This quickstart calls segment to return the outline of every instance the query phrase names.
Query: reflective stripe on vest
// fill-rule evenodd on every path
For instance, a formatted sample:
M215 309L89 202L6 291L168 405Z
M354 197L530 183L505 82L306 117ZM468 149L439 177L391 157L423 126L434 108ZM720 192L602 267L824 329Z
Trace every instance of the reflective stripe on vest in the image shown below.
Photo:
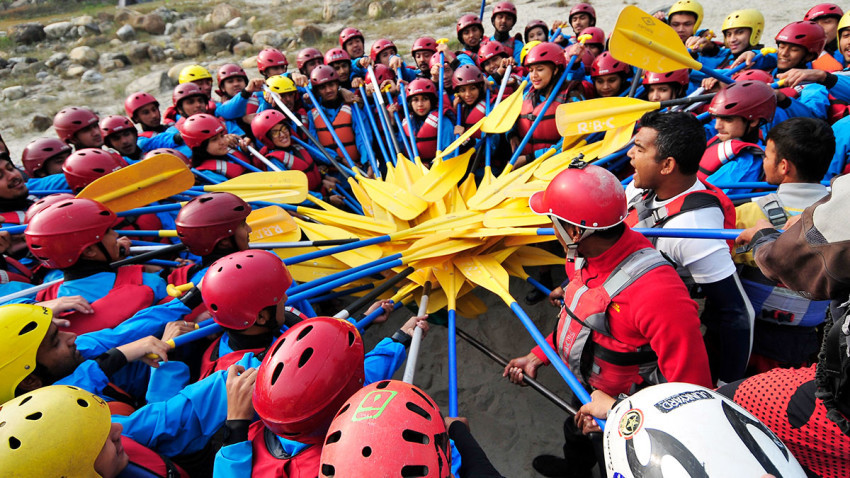
M0 213L0 216L5 224L23 224L25 220L25 211L11 211L7 212Z
M749 152L755 156L763 156L764 152L760 146L756 144L734 139L720 142L719 143L716 137L711 140L702 157L699 165L698 178L704 182L708 177L716 172L725 164L730 161L737 159L737 156L743 151Z
M344 104L340 108L336 116L331 122L336 133L353 162L358 162L361 157L356 147L353 119L350 105ZM324 147L335 151L342 157L341 153L329 129L322 119L317 110L315 108L310 111L316 130L316 135L318 140Z

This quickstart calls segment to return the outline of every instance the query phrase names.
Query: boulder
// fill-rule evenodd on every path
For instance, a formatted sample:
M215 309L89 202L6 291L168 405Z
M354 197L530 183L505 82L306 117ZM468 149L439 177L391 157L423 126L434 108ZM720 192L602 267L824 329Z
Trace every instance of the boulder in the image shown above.
M201 38L207 53L212 54L216 54L223 51L229 51L230 47L233 42L233 37L228 31L218 30L220 31L215 31L204 34Z
M66 69L64 73L66 77L75 78L83 75L87 71L86 67L79 65L71 65Z
M125 23L132 23L134 18L142 16L140 12L127 8L118 8L113 18L115 22L120 24Z
M23 23L12 26L9 30L9 35L12 39L14 41L19 44L29 45L44 40L46 37L44 27L41 23L33 22L31 23Z
M81 82L86 83L93 84L103 82L104 78L102 74L95 70L90 69L90 70L85 71L81 77Z
M233 44L240 42L247 42L252 43L252 36L243 28L227 30L233 38Z
M147 43L133 43L128 45L125 51L130 60L134 62L141 62L147 60L149 57L149 53L150 45Z
M162 35L165 31L166 23L160 15L156 13L149 13L151 14L144 15L139 18L135 19L133 23L134 27L153 35Z
M95 35L100 35L101 31L99 26L93 23L75 27L77 36L82 37L80 38Z
M101 72L107 72L126 67L132 63L126 55L119 53L105 53L101 54L98 62L99 68Z
M210 17L211 21L215 27L220 28L227 24L230 20L241 16L240 10L226 3L219 3L214 7Z
M182 37L177 42L177 48L180 52L188 57L194 57L203 53L204 49L204 42L197 38L189 37Z
M12 69L12 73L15 75L31 75L39 71L43 70L45 66L43 62L35 61L37 62L31 62L17 63Z
M71 23L75 26L83 26L94 23L94 18L89 15L85 15L81 16L72 18Z
M47 39L50 40L58 40L62 38L67 36L74 26L71 22L65 21L59 22L52 23L44 27L44 31Z
M156 95L171 90L177 84L175 80L173 82L166 71L156 71L140 77L134 80L127 85L124 90L126 95L141 91Z
M173 22L173 29L168 35L183 34L189 33L195 31L196 24L196 20L193 16L192 18L188 18L179 20Z
M163 48L152 44L148 50L148 59L152 62L156 63L160 62L165 61L166 57Z
M233 19L227 22L224 26L224 27L229 29L236 28L240 28L245 26L245 22L243 18L241 16Z
M369 3L367 13L369 17L375 19L383 17L384 13L384 7L381 2L377 1L372 1L374 2Z
M65 61L69 59L68 54L62 52L57 52L52 55L45 61L45 65L49 68L54 68L58 65Z
M51 127L53 123L51 118L43 114L35 113L32 118L29 125L31 130L39 132L45 131Z
M3 97L7 100L12 101L20 99L26 96L26 93L23 87L19 85L3 88Z
M88 67L94 66L98 62L99 56L96 50L88 46L80 46L73 49L69 52L69 58L73 64L74 63Z
M245 57L257 52L258 50L254 45L248 42L241 41L234 45L232 49L235 56L240 57Z
M300 37L303 43L309 45L317 43L321 40L323 34L321 29L313 25L307 25L301 30Z
M116 36L122 41L130 41L136 37L136 33L134 28L130 24L126 24L119 28L116 32Z
M254 33L252 40L253 44L260 48L270 47L275 48L279 48L283 45L285 38L281 33L275 30L262 30Z
M179 14L175 10L171 10L164 6L159 6L153 11L161 16L166 23L173 22L179 18Z

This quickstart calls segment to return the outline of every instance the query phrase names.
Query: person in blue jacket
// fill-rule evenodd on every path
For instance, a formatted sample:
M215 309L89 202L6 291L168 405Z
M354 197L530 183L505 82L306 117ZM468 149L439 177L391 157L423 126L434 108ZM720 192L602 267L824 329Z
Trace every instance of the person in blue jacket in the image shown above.
M129 118L119 115L109 115L100 120L100 127L105 146L113 149L119 153L129 165L141 160L143 156L143 152L137 143L139 135L135 126Z
M28 176L26 186L31 190L68 190L69 186L62 172L62 165L73 150L69 145L57 138L40 137L30 142L24 149L21 156L21 162Z
M499 42L514 59L517 65L521 63L520 54L524 43L518 38L512 37L510 34L511 29L515 26L517 19L517 11L516 7L512 2L506 1L502 1L494 4L491 16L491 23L494 28L494 35L489 38L490 41Z

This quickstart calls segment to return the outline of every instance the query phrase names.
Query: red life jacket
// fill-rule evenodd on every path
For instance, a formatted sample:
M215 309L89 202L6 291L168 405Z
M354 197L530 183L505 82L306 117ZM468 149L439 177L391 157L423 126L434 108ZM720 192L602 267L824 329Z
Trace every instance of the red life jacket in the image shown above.
M222 159L209 159L204 161L196 167L199 171L211 171L226 177L226 178L231 179L237 177L246 172L246 169L242 166L233 162ZM239 157L243 160L244 157Z
M827 113L827 119L830 125L847 116L850 115L850 106L847 102L840 100L830 94L828 95L829 103L829 107Z
M177 286L189 283L191 278L201 267L199 264L190 264L172 270L167 279L167 283ZM207 310L206 306L202 302L188 314L184 316L184 320L194 322L199 315Z
M708 177L718 171L724 164L737 158L739 154L743 151L749 152L755 156L764 156L764 152L762 148L756 144L734 139L720 142L716 136L709 141L708 145L701 159L697 175L700 180L705 182Z
M159 133L152 131L142 131L138 133L139 137L150 138L151 138L157 135Z
M350 105L343 104L340 108L336 116L331 122L336 133L353 162L357 163L361 157L356 146L352 112ZM332 150L342 157L342 154L337 146L329 129L322 119L317 110L315 108L310 111L316 130L317 139L324 147Z
M266 350L267 347L252 349L246 349L228 353L223 356L219 356L219 350L221 337L219 337L206 349L202 356L200 370L199 381L218 371L225 370L235 363L242 359L245 354L250 353L258 354Z
M579 269L564 291L564 302L573 312L578 320L569 315L566 308L562 308L555 334L553 338L558 352L562 359L583 382L612 396L622 393L633 393L637 386L645 382L652 384L664 382L657 365L657 357L648 343L637 348L619 341L611 335L607 310L615 297L646 273L658 267L671 265L656 249L646 247L636 251L625 258L611 273L601 286L588 288L582 275L585 269Z
M438 132L437 128L438 124L437 113L436 109L430 112L415 134L416 138L416 143L420 158L424 161L428 161L433 160L436 155L437 139ZM406 118L403 122L403 129L409 137L409 125Z
M121 435L121 443L129 458L129 462L151 473L151 477L172 478L189 478L189 475L179 466L166 457L163 456L126 436Z
M464 105L461 109L462 115L462 125L466 131L467 130L479 121L486 116L486 106L484 101L479 101L471 108ZM472 135L472 138L480 139L481 135L481 130Z
M718 207L723 211L725 229L734 229L736 225L736 211L733 203L722 191L709 183L702 181L707 189L692 192L678 197L664 206L651 210L649 206L655 197L655 193L650 191L642 195L639 201L631 200L628 214L624 222L630 227L634 227L640 222L642 227L655 228L663 228L668 221L680 214L699 209L710 207ZM658 238L649 238L654 245ZM731 247L733 247L733 241L727 241Z
M534 131L522 154L527 155L533 155L536 150L547 149L559 141L562 137L558 131L555 120L556 110L560 104L568 102L571 96L582 96L573 90L574 81L564 85L544 114L543 118ZM541 115L545 100L541 101L535 90L531 88L524 98L517 123L519 135L522 139L529 130L537 117Z
M91 305L94 312L90 314L84 314L76 311L59 315L70 322L70 326L65 330L79 334L115 327L141 310L154 304L155 295L152 289L143 284L143 266L139 265L122 266L117 270L114 284L111 290L102 298L94 301ZM37 293L36 300L40 302L57 298L60 284L54 285Z
M286 150L274 150L270 151L266 147L260 152L267 157L276 159L282 163L288 170L300 170L306 174L308 181L308 188L312 191L317 191L321 190L322 182L321 174L307 150L299 145L293 144Z
M4 224L24 224L25 216L25 211L11 211L9 212L4 212L0 213L0 218L2 218Z
M20 262L9 256L3 256L2 260L6 261L6 267L10 266L16 269L18 272L0 269L0 284L3 284L14 281L16 282L31 283L33 272L27 267L20 263Z
M249 431L249 438L252 443L252 476L259 477L294 478L315 478L319 472L322 447L318 445L312 445L292 457L286 454L276 435L266 428L261 420L251 424Z

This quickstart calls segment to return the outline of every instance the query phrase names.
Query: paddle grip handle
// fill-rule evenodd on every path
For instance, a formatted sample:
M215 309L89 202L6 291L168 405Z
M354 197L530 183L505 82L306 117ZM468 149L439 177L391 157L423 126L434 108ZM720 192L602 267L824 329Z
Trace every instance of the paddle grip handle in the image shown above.
M414 272L414 267L409 267L391 278L387 279L373 290L357 299L346 307L349 316L353 315L373 301L378 297Z
M379 309L372 312L356 322L356 326L361 333L362 334L369 325L381 315L383 311ZM397 310L403 306L403 300L399 300L393 304L393 311Z
M152 259L173 253L180 252L186 248L185 244L181 243L163 247L156 250L147 252L137 255L128 257L124 259L110 263L110 267L117 268L126 265L144 263L151 259Z
M209 323L206 321L198 325L197 329L169 340L166 342L174 348L179 347L216 333L217 333L224 329L218 323ZM155 360L160 358L157 354L147 354L146 357Z
M5 231L12 235L20 234L24 232L25 232L27 226L28 225L25 224L21 225L17 225L8 227L4 227L0 230Z

